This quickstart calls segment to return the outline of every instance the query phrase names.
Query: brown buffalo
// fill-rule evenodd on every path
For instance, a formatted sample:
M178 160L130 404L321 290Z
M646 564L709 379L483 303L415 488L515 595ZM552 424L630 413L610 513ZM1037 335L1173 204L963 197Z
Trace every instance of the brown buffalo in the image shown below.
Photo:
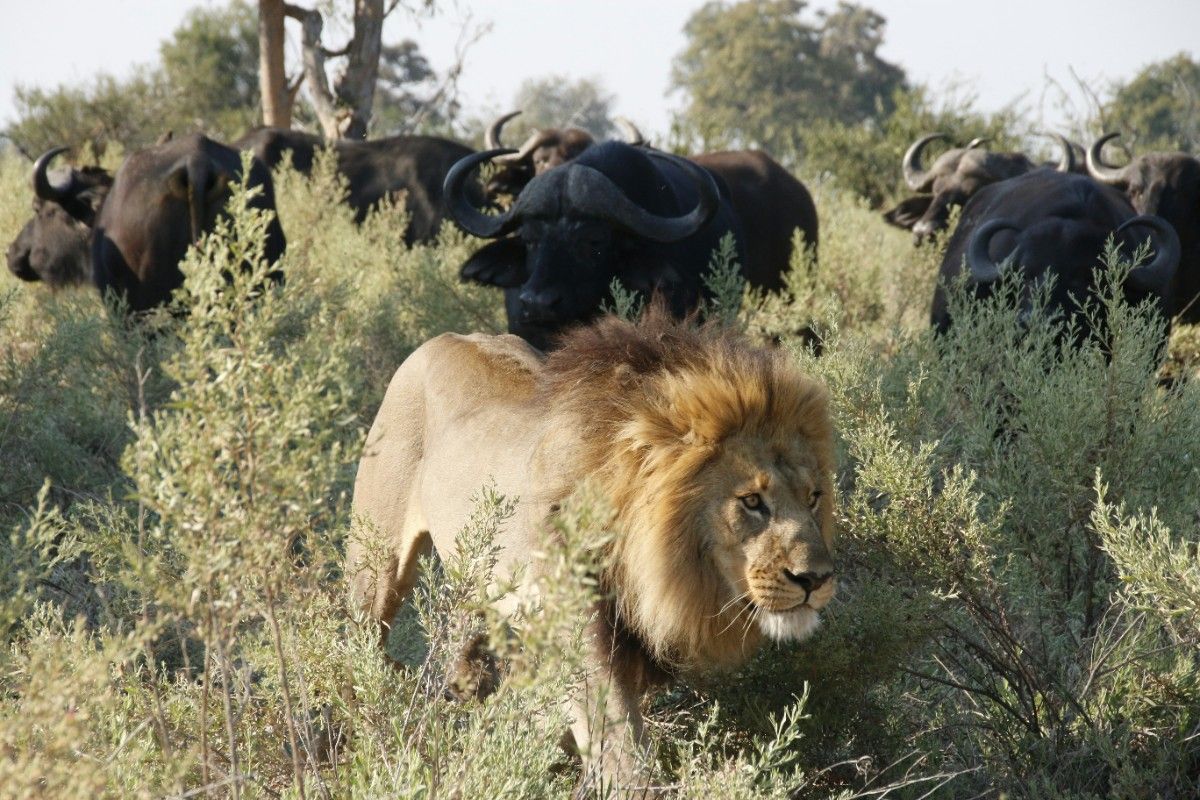
M887 223L912 231L915 243L919 244L947 226L952 208L962 205L984 186L1030 172L1040 166L1020 152L990 152L981 147L987 140L982 138L973 139L965 148L952 148L941 154L927 170L921 163L922 152L932 142L950 138L944 133L933 133L920 137L905 153L902 163L905 182L918 195L904 200L882 215ZM1070 141L1058 136L1064 154L1056 166L1059 171L1070 172L1076 167Z
M386 197L403 197L411 220L404 237L407 244L430 241L436 238L444 217L442 190L444 180L452 165L475 151L453 140L427 136L396 136L383 139L362 141L342 140L333 143L338 170L346 179L348 186L347 204L355 211L356 222L362 222L373 207ZM285 152L291 151L293 166L304 175L311 171L316 151L326 146L323 140L311 134L287 129L261 128L245 135L233 145L239 149L249 150L272 169L281 162ZM478 188L471 188L474 198L480 198Z
M91 282L90 239L95 219L112 185L113 177L105 170L98 167L68 168L64 171L57 171L53 178L46 172L51 161L67 148L55 147L39 157L33 166L32 181L35 198L33 202L34 216L25 225L8 249L7 262L10 272L23 281L41 281L54 288Z
M1123 191L1138 213L1156 215L1163 218L1173 226L1179 238L1182 250L1181 260L1170 289L1171 313L1187 324L1200 322L1200 161L1186 153L1155 152L1139 156L1123 167L1116 167L1103 162L1102 150L1105 143L1117 137L1119 133L1109 133L1096 140L1088 150L1087 163L1090 174L1096 179Z
M93 279L103 294L113 294L125 300L130 311L139 312L168 302L172 293L185 280L179 266L189 246L214 227L229 196L229 184L241 178L242 164L239 152L199 134L190 134L131 154L116 173L110 192L98 216L92 238ZM252 159L248 184L262 189L251 201L250 206L274 212L275 204L270 172L262 162ZM268 228L265 256L272 264L281 256L286 244L278 219L273 217Z

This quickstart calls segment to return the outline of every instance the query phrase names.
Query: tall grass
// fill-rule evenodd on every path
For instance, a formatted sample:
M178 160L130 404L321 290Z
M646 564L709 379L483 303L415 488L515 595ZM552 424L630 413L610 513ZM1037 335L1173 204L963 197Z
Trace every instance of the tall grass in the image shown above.
M492 612L491 539L514 503L483 488L455 559L427 565L425 583L397 620L391 639L396 668L380 657L376 627L347 611L340 553L353 530L348 495L362 439L393 369L421 342L440 331L503 331L500 294L458 283L456 273L473 243L451 230L432 246L403 247L404 209L387 205L358 227L337 199L346 190L327 161L307 180L285 169L278 177L279 212L289 239L285 285L262 289L261 218L236 194L231 219L188 255L182 314L128 327L87 289L54 293L0 276L0 532L0 797L568 797L579 770L561 748L562 698L580 670L579 626L594 588L591 541L605 533L602 499L585 500L560 518L561 548L546 548L539 605L506 620ZM938 257L887 227L863 203L831 185L816 186L823 238L819 265L798 255L786 298L748 296L735 316L736 280L717 269L711 312L782 345L832 389L841 456L837 555L842 589L815 638L797 646L769 647L738 673L692 675L648 701L648 725L662 792L687 797L1185 797L1200 790L1200 586L1196 559L1200 394L1190 375L1192 329L1175 333L1172 383L1159 382L1157 321L1106 290L1108 338L1073 349L1048 324L1018 337L1012 296L957 305L952 335L933 338L926 317ZM0 161L0 240L15 237L29 203L24 165ZM820 357L807 344L812 330L823 340ZM1128 269L1111 254L1108 275ZM491 695L475 690L500 676Z

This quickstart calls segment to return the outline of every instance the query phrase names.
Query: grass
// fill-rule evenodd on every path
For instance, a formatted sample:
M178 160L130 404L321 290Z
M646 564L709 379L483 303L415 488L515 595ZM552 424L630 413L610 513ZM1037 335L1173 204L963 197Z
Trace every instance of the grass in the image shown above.
M564 724L557 704L578 666L579 609L589 594L587 547L556 551L541 613L511 627L484 602L491 535L511 504L483 490L457 560L435 566L391 638L404 666L392 670L379 655L374 626L347 613L340 555L350 530L349 493L363 437L393 370L419 343L442 331L503 331L500 293L458 283L456 270L474 244L450 229L433 246L403 247L404 209L386 206L355 227L330 162L305 179L287 171L278 177L279 212L289 239L286 286L260 293L263 265L228 285L213 276L245 255L254 263L263 220L244 210L188 257L185 318L164 313L146 328L120 325L90 290L53 292L0 275L0 623L0 797L569 797L579 773L557 744ZM926 327L937 259L832 183L812 183L822 218L820 264L796 258L786 299L748 295L736 314L737 281L718 270L713 312L783 346L832 389L839 439L839 596L814 639L794 647L769 647L736 674L693 675L647 702L662 786L678 797L1188 797L1200 791L1200 587L1196 579L1200 421L1195 328L1176 329L1170 362L1159 373L1155 319L1108 294L1109 347L1062 348L1050 327L1017 337L1010 296L961 307L951 336L935 340ZM460 645L482 634L504 666L505 679L487 700L454 700ZM0 240L14 237L30 207L26 164L0 160ZM564 542L579 542L597 523L587 503L562 517ZM819 358L807 346L810 330L823 337Z

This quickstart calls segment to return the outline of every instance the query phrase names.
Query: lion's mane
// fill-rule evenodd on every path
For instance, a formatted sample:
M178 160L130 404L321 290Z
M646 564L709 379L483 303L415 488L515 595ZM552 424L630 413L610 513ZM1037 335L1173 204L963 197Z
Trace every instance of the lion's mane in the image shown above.
M721 455L723 445L733 436L753 437L781 453L803 439L815 456L827 496L834 463L832 430L825 387L802 374L786 354L754 346L746 337L718 326L675 321L660 308L652 308L638 325L610 317L565 335L560 349L549 355L541 388L561 425L574 426L579 452L573 454L581 473L592 476L613 505L615 530L607 574L601 580L614 597L616 614L657 663L670 668L736 665L752 652L762 634L735 617L745 609L731 599L728 585L708 553L712 522L704 512L711 493L730 488L705 485L703 467ZM832 524L831 503L822 503L819 523L826 534Z

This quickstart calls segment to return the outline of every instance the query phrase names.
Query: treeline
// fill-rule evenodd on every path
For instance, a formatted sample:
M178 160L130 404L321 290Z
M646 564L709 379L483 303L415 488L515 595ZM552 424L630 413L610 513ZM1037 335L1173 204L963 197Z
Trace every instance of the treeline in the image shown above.
M811 11L802 0L748 0L739 3L711 2L696 10L685 26L686 45L672 62L672 88L683 101L661 146L692 152L738 147L760 147L809 175L826 173L876 206L894 199L900 187L897 165L906 147L922 133L942 130L961 143L985 135L993 148L1038 148L1038 125L1015 104L995 112L980 111L969 90L942 95L909 79L903 65L889 62L878 54L886 35L886 18L864 5L841 2L834 11ZM17 118L5 133L30 156L64 143L98 158L147 145L167 130L201 130L229 140L261 122L258 10L245 0L234 0L225 6L196 8L161 47L158 64L141 66L125 80L99 74L89 85L16 89ZM1117 129L1129 150L1197 150L1200 63L1182 52L1109 86L1077 86L1088 106L1073 113L1067 133L1086 138ZM494 109L480 110L479 117L464 113L453 90L463 58L439 76L414 40L382 45L369 136L422 132L476 141ZM579 126L602 138L612 134L609 118L617 97L597 78L577 80L549 75L514 87L513 106L527 112L509 127L514 140L536 125ZM315 111L301 90L292 114L294 126L319 131Z

